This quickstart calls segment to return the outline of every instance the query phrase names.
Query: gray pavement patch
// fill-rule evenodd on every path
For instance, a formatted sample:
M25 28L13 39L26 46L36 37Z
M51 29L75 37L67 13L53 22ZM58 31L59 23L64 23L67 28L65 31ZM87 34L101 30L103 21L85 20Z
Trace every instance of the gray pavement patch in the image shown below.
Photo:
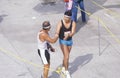
M85 8L87 12L91 12L91 14L93 14L100 10L102 10L102 8L101 8L96 5L92 3L92 0L87 0L83 1L85 2L84 5L85 3ZM104 5L104 3L108 0L99 0L101 1L97 0L93 0L94 1L100 4L100 5Z
M3 19L0 15L0 24L3 20Z
M18 76L24 76L29 72L23 72L25 73L18 74Z
M118 8L119 9L120 8L120 4L115 4L117 5L106 5L103 7L108 8Z
M75 73L78 69L80 67L82 67L88 63L93 59L93 54L87 54L85 55L76 57L74 61L70 63L70 68L69 69L71 74Z
M57 4L50 6L52 5L47 4L49 5L41 5L41 3L40 3L36 5L33 9L37 12L41 14L55 14L64 13L64 7L64 3L55 3ZM62 7L63 9L61 9Z
M57 2L49 2L47 3L40 3L43 5L52 5L50 6L57 5L55 3Z

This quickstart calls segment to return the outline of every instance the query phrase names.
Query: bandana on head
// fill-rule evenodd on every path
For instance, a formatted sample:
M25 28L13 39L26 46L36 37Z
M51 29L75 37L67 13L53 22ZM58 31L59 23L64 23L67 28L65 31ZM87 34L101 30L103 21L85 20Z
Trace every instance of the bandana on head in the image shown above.
M47 24L43 24L43 29L47 29L51 28L49 21Z
M71 10L67 10L64 14L66 17L71 17L72 15L72 14Z
M66 17L70 18L72 16L64 15Z
M47 29L51 28L50 24L49 26L44 26L43 29Z

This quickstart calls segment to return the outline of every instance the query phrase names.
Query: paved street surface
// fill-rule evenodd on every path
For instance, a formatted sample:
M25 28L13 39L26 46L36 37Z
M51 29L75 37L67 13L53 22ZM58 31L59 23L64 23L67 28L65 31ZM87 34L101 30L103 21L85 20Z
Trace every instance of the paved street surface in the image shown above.
M64 4L62 0L48 0L48 2L45 2L41 0L0 0L0 78L41 78L43 67L41 60L37 53L37 33L41 28L41 23L46 20L48 20L51 22L52 26L50 33L50 36L54 36L56 28L57 23L63 18L64 10L65 12L64 5ZM86 23L82 23L81 18L81 14L79 10L78 17L77 28L76 33L73 38L74 44L70 55L70 59L69 70L72 76L72 78L120 78L120 0L84 0L85 8L88 14L89 12L90 14L91 15L87 15L87 21ZM62 57L63 59L62 53L60 49L58 41L54 44L51 44L55 47L56 51L55 53L51 53L51 68L49 74L49 78L63 78L54 72L62 63Z

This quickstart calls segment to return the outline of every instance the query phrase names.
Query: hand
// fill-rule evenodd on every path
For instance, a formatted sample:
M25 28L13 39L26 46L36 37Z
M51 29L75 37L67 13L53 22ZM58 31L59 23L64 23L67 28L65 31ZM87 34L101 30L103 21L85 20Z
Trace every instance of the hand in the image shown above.
M50 48L51 53L52 52L55 52L55 49L54 48Z
M65 40L67 40L69 36L69 34L65 34L64 39Z
M55 36L56 37L60 36L56 33Z

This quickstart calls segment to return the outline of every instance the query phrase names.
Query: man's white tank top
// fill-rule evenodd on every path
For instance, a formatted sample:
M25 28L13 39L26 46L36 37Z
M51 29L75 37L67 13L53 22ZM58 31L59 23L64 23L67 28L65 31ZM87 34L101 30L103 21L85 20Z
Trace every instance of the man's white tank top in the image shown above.
M47 51L47 41L42 42L39 38L39 35L43 32L39 32L37 36L38 45L38 49L46 49Z

